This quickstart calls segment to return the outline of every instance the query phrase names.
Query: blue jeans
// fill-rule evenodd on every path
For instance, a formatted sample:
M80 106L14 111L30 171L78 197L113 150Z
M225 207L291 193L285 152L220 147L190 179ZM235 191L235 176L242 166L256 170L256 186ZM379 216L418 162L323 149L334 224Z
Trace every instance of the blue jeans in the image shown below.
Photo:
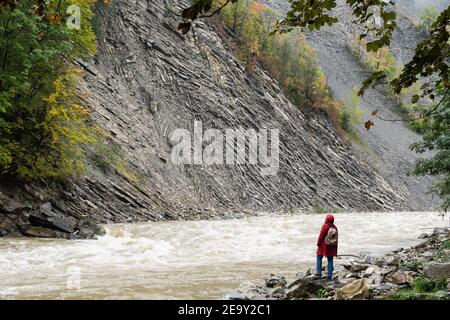
M328 261L327 268L327 278L331 280L333 273L334 268L333 263L333 257L327 257L327 263ZM323 256L317 255L317 261L316 270L317 274L322 275L322 262Z

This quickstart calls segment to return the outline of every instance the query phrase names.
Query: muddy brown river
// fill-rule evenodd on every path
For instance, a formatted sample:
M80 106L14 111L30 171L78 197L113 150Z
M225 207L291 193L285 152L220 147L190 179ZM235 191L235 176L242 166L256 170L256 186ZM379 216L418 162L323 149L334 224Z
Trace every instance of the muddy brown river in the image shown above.
M243 219L207 221L183 221L137 224L120 224L106 226L107 234L97 240L81 240L77 241L32 239L0 239L0 298L11 299L221 299L229 292L246 283L259 282L270 273L282 274L291 277L298 272L314 266L316 237L325 215L309 215L300 214L285 216L267 215ZM416 245L418 235L432 229L424 229L449 225L449 216L443 217L434 212L409 213L362 213L336 214L335 219L340 232L339 254L357 254L364 251L380 256L396 248Z

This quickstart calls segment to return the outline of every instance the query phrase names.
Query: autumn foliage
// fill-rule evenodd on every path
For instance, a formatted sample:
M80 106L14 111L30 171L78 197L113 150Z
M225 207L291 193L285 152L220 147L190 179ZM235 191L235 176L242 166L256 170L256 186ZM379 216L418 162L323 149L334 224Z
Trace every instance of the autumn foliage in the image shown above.
M296 31L290 33L278 34L272 33L279 18L278 13L269 8L261 1L241 0L234 4L230 4L221 10L221 22L234 36L237 45L231 44L240 59L250 71L255 63L259 64L278 80L293 104L306 113L312 110L321 110L325 112L336 128L340 128L339 112L341 106L330 94L327 85L325 75L319 66L317 54L309 45L303 33Z
M20 1L1 1L0 6L0 173L30 179L51 177L60 178L82 174L84 167L84 147L96 141L97 131L89 125L89 111L83 104L82 95L77 88L82 71L74 66L74 59L79 58L89 58L96 50L96 39L90 24L93 14L94 0L68 0L56 1L22 0ZM67 17L66 10L69 5L78 5L81 13L81 29L67 28L65 21Z

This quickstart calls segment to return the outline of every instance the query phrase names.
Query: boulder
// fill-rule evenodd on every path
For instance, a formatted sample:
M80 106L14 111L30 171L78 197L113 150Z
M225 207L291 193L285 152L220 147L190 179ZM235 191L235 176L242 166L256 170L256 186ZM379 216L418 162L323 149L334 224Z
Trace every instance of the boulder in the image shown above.
M29 213L28 221L34 226L38 226L63 232L69 233L73 233L75 230L75 221L72 219L59 212L52 210L52 207L50 203L46 203L40 207L40 208Z
M284 277L280 277L272 274L269 276L270 277L265 279L265 283L267 287L271 288L282 287L286 286L287 282L285 278Z
M438 263L432 262L430 263L425 263L423 266L423 271L424 275L425 275L432 278L442 279L446 279L450 277L450 262L442 263Z
M425 239L429 237L430 236L426 233L421 233L418 238L419 239Z
M392 266L396 266L397 268L400 264L400 258L397 256L393 256L389 258L386 261L387 265Z
M272 293L271 295L273 298L280 299L285 297L286 295L286 290L282 288L276 288Z
M102 226L87 220L82 220L77 224L76 229L75 236L76 238L87 239L95 239L97 235L98 236L102 236L106 234L105 230Z
M27 225L21 225L19 228L24 235L32 237L47 238L59 238L58 232L57 231L42 227L31 226Z
M368 268L370 266L366 263L364 262L360 262L352 261L343 265L345 266L343 267L352 272L360 272Z
M376 274L371 276L373 277L369 278L371 279L371 284L376 285L374 286L380 285L383 281L384 280L382 275L379 273Z
M368 267L368 268L364 270L363 275L363 277L369 277L373 275L373 274L380 273L381 269L379 266L375 265L371 266Z
M341 288L335 290L334 300L364 299L369 297L369 287L367 279L359 279L352 282Z
M28 236L57 238L74 239L94 239L99 235L104 235L105 231L103 227L86 219L78 221L73 217L54 208L50 202L47 202L39 207L39 208L28 213L28 223L22 224L21 228L19 228L23 235Z
M286 299L302 299L310 297L311 295L315 295L319 289L324 289L326 280L322 279L317 280L312 276L308 276L310 277L301 278L289 285L289 290L286 295Z
M427 252L423 252L421 255L421 257L422 257L429 260L433 258L434 257L434 253L431 251L425 251Z
M397 285L403 285L405 284L409 286L412 286L414 280L411 274L411 272L407 272L399 270L397 271L392 273L388 275L384 280Z

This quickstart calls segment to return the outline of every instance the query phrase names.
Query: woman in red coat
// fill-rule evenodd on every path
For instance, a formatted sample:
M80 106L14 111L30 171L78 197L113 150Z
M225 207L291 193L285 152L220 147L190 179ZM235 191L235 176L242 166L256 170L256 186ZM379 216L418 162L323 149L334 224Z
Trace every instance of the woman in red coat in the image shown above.
M337 228L334 224L334 218L332 214L327 214L324 224L322 226L317 242L317 257L316 276L321 277L322 273L322 260L324 256L327 257L328 264L327 269L327 275L329 280L331 280L333 272L333 257L337 256L337 246L338 248L337 237L338 235Z

